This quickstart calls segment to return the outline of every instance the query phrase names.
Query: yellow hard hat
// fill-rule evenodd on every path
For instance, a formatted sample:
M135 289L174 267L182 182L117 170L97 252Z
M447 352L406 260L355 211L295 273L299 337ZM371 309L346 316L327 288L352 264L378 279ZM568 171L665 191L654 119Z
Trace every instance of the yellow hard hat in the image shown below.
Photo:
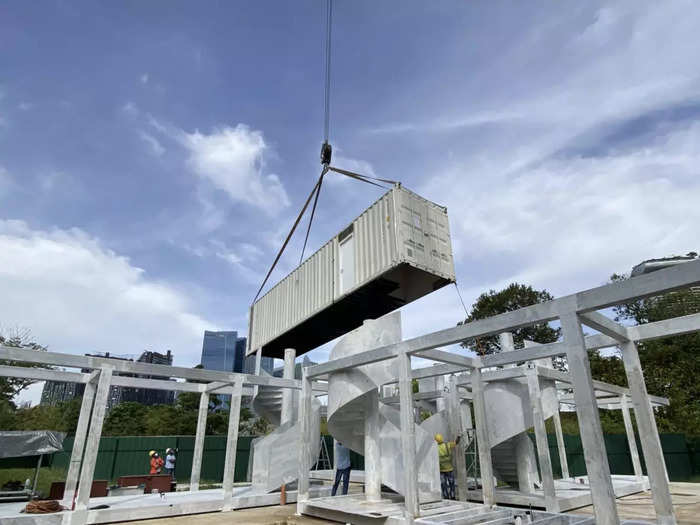
M438 444L443 443L443 438L442 434L438 433L436 433L434 437L435 440Z
M151 450L150 452L149 450L149 456L152 457L155 453L156 455L156 451L155 450Z

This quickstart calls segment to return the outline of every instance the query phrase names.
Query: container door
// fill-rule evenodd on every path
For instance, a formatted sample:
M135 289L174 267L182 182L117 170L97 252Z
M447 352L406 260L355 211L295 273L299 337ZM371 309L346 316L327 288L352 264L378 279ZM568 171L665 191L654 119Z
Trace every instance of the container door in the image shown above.
M355 259L354 255L355 251L354 246L354 234L350 234L340 241L340 294L342 295L354 287L355 283Z

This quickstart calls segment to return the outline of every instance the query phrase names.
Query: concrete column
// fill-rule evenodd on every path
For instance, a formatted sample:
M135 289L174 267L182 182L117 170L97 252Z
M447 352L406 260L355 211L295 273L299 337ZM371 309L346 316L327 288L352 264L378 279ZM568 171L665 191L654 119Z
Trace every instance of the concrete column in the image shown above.
M464 428L462 424L460 409L460 399L455 375L449 377L448 385L449 389L447 401L448 426L451 434L455 439L459 436L463 436ZM467 501L467 494L468 488L465 457L465 450L466 440L462 438L456 446L454 458L456 474L457 494L458 499L462 501Z
M365 474L365 497L368 502L376 502L381 500L381 455L379 401L378 391L375 388L366 394L365 416L364 429L364 452Z
M225 459L223 485L223 491L224 497L222 511L228 511L232 510L232 502L236 457L241 401L243 384L242 380L237 380L234 384L233 392L231 397Z
M81 466L85 443L97 387L96 382L90 382L85 385L85 389L82 400L78 423L76 429L66 481L63 500L66 506L72 508L73 499L74 499Z
M563 434L559 409L553 415L553 419L556 437L562 475L562 479L566 479L570 477Z
M578 315L573 310L560 315L561 326L565 341L568 346L567 359L572 382L581 438L596 520L598 525L618 525L620 522L617 510L615 494L613 488L597 403L590 370L590 364Z
M289 388L282 388L282 401L280 421L280 425L282 425L293 420L294 418L294 390ZM284 350L284 361L283 378L288 379L294 379L296 350L289 348Z
M528 434L523 432L516 437L516 455L518 482L518 488L520 492L530 494L534 492L534 483L537 478L536 465L533 464L531 450L531 442Z
M436 399L436 411L439 412L445 410L446 406L445 391L445 380L444 376L436 376L435 381L436 391L443 393Z
M635 411L636 420L648 475L658 523L662 525L671 525L676 523L664 459L653 411L646 388L642 369L636 344L630 341L620 345L630 393Z
M312 383L310 378L307 379L306 368L302 368L302 387L300 399L299 413L300 429L300 444L298 450L298 461L299 465L297 503L297 514L301 514L302 508L302 504L309 499L309 467L312 463L311 452L308 445L312 442L312 423L311 419L313 415L312 406Z
M483 503L490 506L495 504L495 487L492 463L491 448L487 423L484 396L484 384L481 377L481 371L476 368L472 370L472 386L474 413L476 426L477 444L478 449Z
M512 351L515 349L513 335L511 332L504 332L499 334L499 342L502 352ZM518 365L514 363L503 366L505 368L514 368Z
M546 508L547 512L559 512L559 504L556 496L551 459L549 451L548 441L542 404L541 391L539 377L535 368L527 368L527 374L528 388L536 440L537 449Z
M262 350L260 347L255 354L255 375L261 375L261 368ZM258 395L259 387L258 385L253 385L253 399Z
M201 469L208 412L209 404L209 394L203 391L200 395L200 402L199 406L194 449L193 454L192 466L190 482L190 491L198 491L200 482Z
M95 396L94 406L88 434L85 446L85 450L79 482L77 499L75 509L81 511L86 511L89 503L89 497L91 490L99 447L103 424L110 391L110 387L113 371L112 367L106 367L101 369L97 389Z
M417 478L415 426L413 419L413 404L411 358L409 354L401 352L397 357L398 361L399 375L400 421L402 455L404 470L404 488L405 518L407 524L412 524L414 519L419 516L418 482Z
M633 469L635 476L638 480L642 479L643 475L633 427L629 410L627 395L624 394L620 396L621 406L621 410L624 422Z

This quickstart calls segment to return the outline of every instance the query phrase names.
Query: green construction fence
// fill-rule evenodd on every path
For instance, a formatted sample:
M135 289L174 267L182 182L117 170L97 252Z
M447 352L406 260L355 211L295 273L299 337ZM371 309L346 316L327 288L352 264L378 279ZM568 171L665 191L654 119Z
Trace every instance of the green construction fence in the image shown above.
M178 448L176 471L176 478L184 481L190 478L195 436L129 436L125 437L101 437L94 479L114 480L120 476L147 473L150 469L148 451L157 450L162 456L167 448ZM700 438L690 438L680 434L661 434L661 442L670 479L674 481L686 481L700 475ZM223 478L226 435L205 437L201 480L220 482ZM605 441L611 472L615 474L633 474L632 465L625 434L605 434ZM564 435L570 475L585 475L585 465L580 437L576 435ZM234 479L237 483L246 480L252 437L241 435L238 439ZM72 449L73 437L67 437L64 442L64 451L45 457L42 464L54 468L67 470ZM36 457L0 459L0 468L30 468L36 465ZM555 475L560 477L561 471L555 435L549 435L550 454ZM364 470L364 456L351 451L351 468L358 470ZM331 436L324 436L331 465L333 460L333 440ZM638 440L638 448L644 468L641 446Z

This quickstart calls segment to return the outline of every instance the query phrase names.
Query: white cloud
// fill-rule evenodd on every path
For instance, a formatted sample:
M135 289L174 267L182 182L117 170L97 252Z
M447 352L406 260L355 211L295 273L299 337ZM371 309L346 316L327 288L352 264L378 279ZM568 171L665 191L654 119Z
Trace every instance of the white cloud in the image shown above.
M149 150L153 155L157 157L161 157L165 153L165 149L162 145L156 138L149 134L143 131L139 132L139 136L142 140L147 146Z
M34 106L34 104L29 102L23 101L18 104L18 108L22 111L27 111L31 110Z
M127 101L121 108L122 112L129 117L133 118L139 115L140 111L136 104L131 101Z
M185 295L167 284L150 279L145 271L132 265L128 258L118 255L79 229L45 231L31 229L24 221L0 220L0 287L2 294L0 317L5 325L25 326L31 329L37 341L58 352L77 353L110 351L115 354L137 354L146 349L161 351L172 349L178 365L191 366L199 362L203 329L218 329L197 314Z
M149 74L147 73L143 73L140 77L140 82L143 84L147 84L149 81Z
M196 130L192 133L167 128L152 120L160 131L166 130L168 134L176 138L189 154L187 162L192 172L202 179L206 180L227 194L232 201L243 202L261 209L270 215L275 215L282 208L287 207L290 203L287 193L278 176L274 174L264 174L265 154L268 148L261 131L253 130L243 124L232 127L226 126L214 129L211 134L204 134Z

